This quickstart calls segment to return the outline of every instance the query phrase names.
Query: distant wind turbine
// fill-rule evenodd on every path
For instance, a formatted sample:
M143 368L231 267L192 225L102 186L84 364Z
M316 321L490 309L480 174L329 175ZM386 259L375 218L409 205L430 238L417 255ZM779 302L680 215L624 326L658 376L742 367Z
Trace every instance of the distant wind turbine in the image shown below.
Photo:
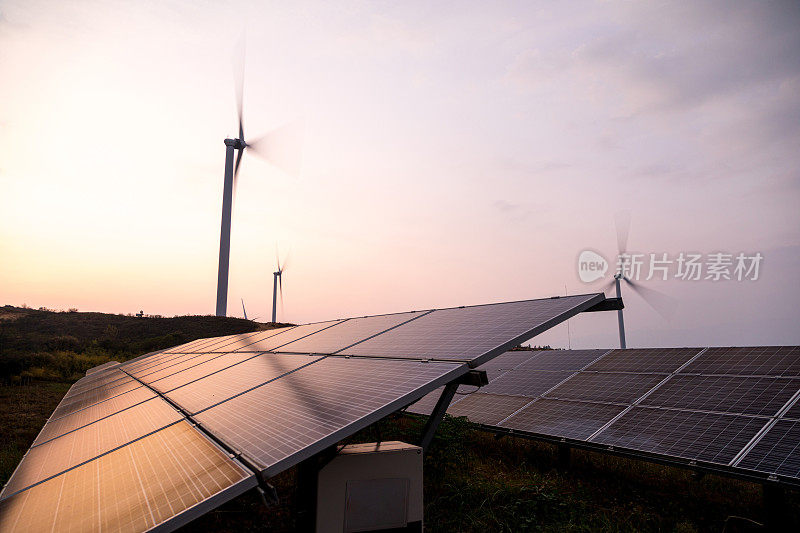
M618 248L618 258L622 258L623 264L610 282L604 288L604 292L615 285L616 297L621 300L621 281L623 281L647 303L663 317L669 316L674 309L675 301L667 295L653 289L644 287L640 283L635 283L625 275L627 259L627 244L630 227L630 212L622 212L617 214L616 221ZM618 325L621 350L626 348L626 341L622 308L618 310Z
M276 312L278 292L280 292L281 307L283 308L282 279L282 275L286 267L287 259L285 259L282 266L279 257L276 252L277 270L273 274L274 277L273 282L273 291L272 314L272 322L275 323L277 317Z
M229 269L231 222L233 197L243 152L247 149L290 174L296 174L299 166L300 142L298 129L294 123L282 126L265 135L254 140L245 141L243 129L243 93L244 53L242 53L242 62L236 73L236 95L238 118L238 137L225 139L226 152L220 242L216 311L217 316L226 316ZM234 164L234 152L237 156Z

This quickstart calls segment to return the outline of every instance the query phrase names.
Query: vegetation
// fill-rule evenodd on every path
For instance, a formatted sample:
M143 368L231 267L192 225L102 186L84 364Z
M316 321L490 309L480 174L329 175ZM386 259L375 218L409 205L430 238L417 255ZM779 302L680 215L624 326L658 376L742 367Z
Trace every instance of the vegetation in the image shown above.
M574 449L568 470L560 470L555 446L509 436L499 439L472 426L466 419L447 417L440 427L425 460L425 522L427 531L677 531L748 531L752 524L735 516L764 522L760 485L713 476L698 477L688 471ZM72 382L89 368L113 359L117 361L198 338L251 331L264 326L243 320L211 317L142 318L94 313L58 312L9 307L0 307L0 483L4 484ZM294 468L271 479L282 501L268 509L254 490L186 525L185 532L215 530L241 533L247 531L295 531L297 527L297 474ZM387 440L419 441L425 418L398 414L353 436L348 442ZM800 495L789 492L787 505L794 523L800 525Z
M123 361L142 354L188 342L194 339L255 331L262 325L244 319L209 316L184 316L171 318L143 317L97 313L81 313L76 310L62 312L5 306L0 308L0 383L20 384L33 380L73 382L83 376L86 370L111 360Z

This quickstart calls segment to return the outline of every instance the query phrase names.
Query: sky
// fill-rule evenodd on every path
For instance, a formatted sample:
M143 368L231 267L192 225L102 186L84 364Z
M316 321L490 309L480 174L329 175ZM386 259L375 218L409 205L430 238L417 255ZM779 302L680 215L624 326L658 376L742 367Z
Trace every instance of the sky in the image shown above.
M237 187L233 217L228 314L241 317L243 299L250 317L269 321L276 254L288 258L280 320L297 323L352 316L603 291L613 273L617 247L615 221L630 216L629 252L677 258L679 254L762 254L758 280L677 279L640 279L641 286L669 295L672 312L661 315L627 287L623 288L628 346L799 344L800 257L800 5L796 2L234 2L0 1L0 304L170 316L214 313L226 136L236 135L235 72L244 52L244 136L255 138L287 123L302 125L301 166L294 174L245 152ZM531 341L556 347L614 347L618 344L616 313L590 313L575 318ZM578 277L578 255L592 249L612 263L604 278L587 284Z

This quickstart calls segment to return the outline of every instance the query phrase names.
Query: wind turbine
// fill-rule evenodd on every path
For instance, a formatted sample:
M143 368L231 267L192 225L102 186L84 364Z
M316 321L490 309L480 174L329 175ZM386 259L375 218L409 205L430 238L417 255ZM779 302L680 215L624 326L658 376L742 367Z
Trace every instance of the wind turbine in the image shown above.
M245 141L243 129L243 68L243 62L237 73L236 94L238 118L238 137L225 139L226 152L222 209L216 311L217 316L226 316L229 269L231 222L233 197L243 153L247 149L290 174L296 174L299 164L299 145L296 128L293 123L282 126L255 140Z
M245 305L243 299L243 298L241 299L243 311L245 321L246 320L248 320L248 318L246 312Z
M276 253L277 271L273 272L274 279L273 280L273 291L272 314L272 323L276 322L276 314L277 296L279 290L280 292L281 305L283 306L282 283L282 275L285 269L287 260L284 260L284 265L281 265L278 255Z
M644 287L640 284L632 281L626 275L627 267L627 244L630 226L630 216L629 212L617 213L616 223L618 246L618 258L622 258L622 262L618 271L604 288L604 292L615 285L616 297L621 300L621 281L623 281L649 305L663 317L670 315L674 309L675 303L672 298L656 290ZM621 350L626 348L626 341L624 325L623 310L618 308L618 327Z

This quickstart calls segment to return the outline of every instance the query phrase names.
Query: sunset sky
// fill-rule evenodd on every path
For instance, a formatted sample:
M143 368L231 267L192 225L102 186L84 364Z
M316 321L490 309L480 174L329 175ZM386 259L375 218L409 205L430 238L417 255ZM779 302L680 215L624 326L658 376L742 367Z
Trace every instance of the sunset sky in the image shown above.
M210 314L214 312L226 135L236 135L234 64L245 40L244 116L246 136L257 136L291 120L304 124L302 167L295 177L245 153L233 213L229 315L241 316L241 297L251 317L269 320L276 247L290 259L284 278L285 321L302 322L369 314L595 292L609 279L586 285L577 276L577 257L589 248L612 260L616 252L615 216L631 213L629 250L644 253L763 254L759 280L642 281L643 285L671 295L677 303L673 316L664 319L630 291L624 292L629 346L800 344L800 2L230 2L0 1L0 304L121 313ZM595 312L569 321L572 347L616 347L616 314ZM568 331L562 325L533 341L566 348Z

